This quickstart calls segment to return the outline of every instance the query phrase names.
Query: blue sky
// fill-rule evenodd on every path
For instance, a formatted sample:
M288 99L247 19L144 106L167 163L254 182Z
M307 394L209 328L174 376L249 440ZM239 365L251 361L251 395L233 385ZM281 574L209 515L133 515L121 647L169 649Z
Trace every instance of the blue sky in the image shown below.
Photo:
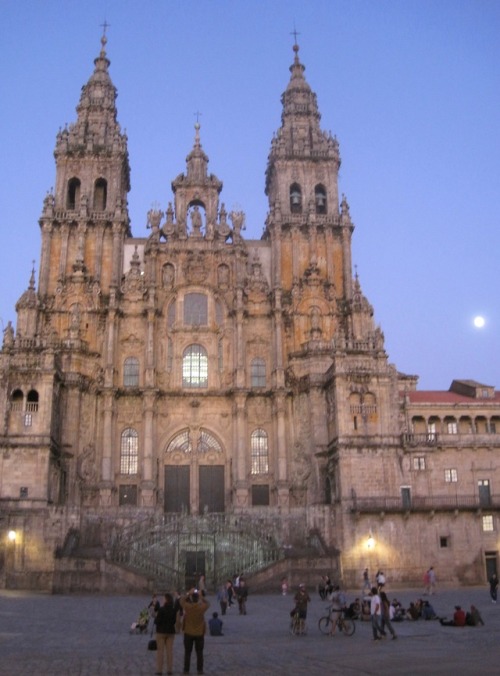
M500 300L498 274L500 251L500 8L499 0L134 0L67 1L0 0L0 318L15 321L15 303L27 287L33 259L38 274L40 235L38 223L44 197L55 181L54 147L58 128L75 120L81 86L87 82L100 47L101 25L106 18L111 77L118 90L118 120L128 134L132 186L128 204L134 236L146 236L146 213L155 201L164 208L171 199L171 181L185 169L185 158L193 144L195 112L200 111L202 145L210 160L209 169L225 183L221 197L227 207L238 206L247 213L247 238L260 238L268 207L264 189L264 175L272 134L280 127L281 95L288 81L295 25L307 80L317 94L322 127L338 137L341 155L340 191L346 194L354 223L353 256L362 286L385 336L390 361L402 372L418 375L420 389L448 389L453 378L471 378L500 388ZM474 329L472 320L479 313L487 318L483 330Z

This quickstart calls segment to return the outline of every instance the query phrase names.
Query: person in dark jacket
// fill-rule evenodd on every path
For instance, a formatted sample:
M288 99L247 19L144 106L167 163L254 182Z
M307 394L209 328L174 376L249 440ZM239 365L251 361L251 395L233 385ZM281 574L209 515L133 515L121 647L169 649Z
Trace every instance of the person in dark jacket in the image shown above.
M164 597L164 603L158 610L155 618L157 647L156 658L156 674L162 674L164 658L166 654L167 674L173 674L173 645L175 637L175 631L177 608L171 594L167 593Z

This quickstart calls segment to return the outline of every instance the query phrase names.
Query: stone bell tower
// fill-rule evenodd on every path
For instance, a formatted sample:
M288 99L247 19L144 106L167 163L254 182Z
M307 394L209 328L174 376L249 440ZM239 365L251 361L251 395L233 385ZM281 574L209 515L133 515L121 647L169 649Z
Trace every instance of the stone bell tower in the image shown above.
M42 252L40 265L39 292L42 299L66 289L71 280L82 282L87 290L92 286L94 295L109 294L110 288L118 286L122 274L121 265L124 238L130 234L127 207L127 194L130 189L130 172L126 137L117 121L116 99L117 93L108 72L110 62L105 55L106 36L102 35L100 55L94 61L94 71L87 83L82 88L76 121L58 132L54 154L56 161L56 180L54 193L49 193L45 199L40 223L42 234Z

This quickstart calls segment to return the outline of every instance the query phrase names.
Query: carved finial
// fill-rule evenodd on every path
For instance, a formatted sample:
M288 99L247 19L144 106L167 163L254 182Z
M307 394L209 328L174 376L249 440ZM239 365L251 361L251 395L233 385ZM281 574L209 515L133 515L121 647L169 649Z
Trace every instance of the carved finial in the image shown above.
M34 290L35 288L35 260L33 260L32 263L32 270L30 278L29 287L30 290Z

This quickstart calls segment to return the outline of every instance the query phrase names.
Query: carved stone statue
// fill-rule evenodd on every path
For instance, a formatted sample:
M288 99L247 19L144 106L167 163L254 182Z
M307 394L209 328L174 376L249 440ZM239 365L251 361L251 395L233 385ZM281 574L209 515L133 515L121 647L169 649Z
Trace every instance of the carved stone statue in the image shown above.
M199 208L196 204L191 212L191 216L192 232L193 236L201 236L202 219Z

